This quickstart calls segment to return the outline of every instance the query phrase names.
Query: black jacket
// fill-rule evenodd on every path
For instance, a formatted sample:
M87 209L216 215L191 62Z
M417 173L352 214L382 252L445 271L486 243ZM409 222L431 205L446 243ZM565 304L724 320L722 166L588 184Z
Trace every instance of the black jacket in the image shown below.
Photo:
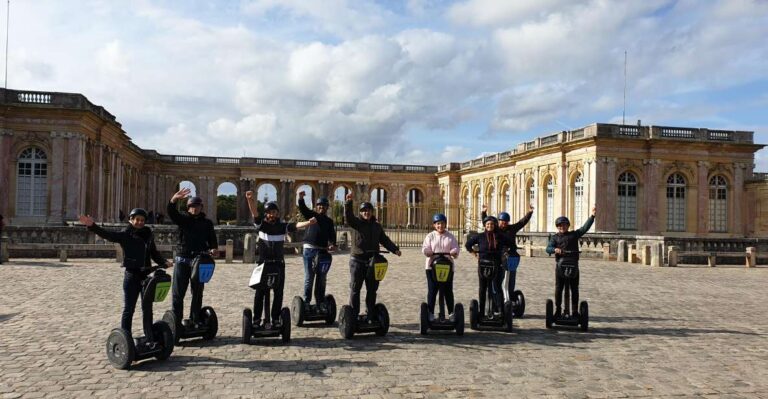
M192 215L187 212L180 213L177 209L175 203L169 202L167 206L167 212L172 221L179 226L179 243L177 246L177 255L184 257L191 257L197 253L206 252L211 249L218 249L218 243L213 224L210 220L206 219L204 212L197 215Z
M566 258L574 263L578 262L579 256L579 238L585 234L590 228L595 220L595 216L590 216L581 228L561 234L557 233L551 236L546 251L550 255L554 253L556 248L569 252L562 255L556 254L556 261L560 261L561 258Z
M147 226L137 229L130 225L124 231L112 232L106 230L95 224L87 228L88 230L109 241L117 243L122 247L124 254L122 267L131 272L146 271L151 268L151 259L161 266L165 268L166 260L157 250L152 231Z
M284 243L286 234L297 231L296 223L289 223L278 221L274 223L268 223L264 221L262 216L254 217L253 222L258 234L259 238L257 242L258 252L259 257L256 263L262 263L267 260L276 260L280 261L284 259Z
M498 229L512 241L513 245L509 247L509 254L513 256L518 256L517 251L518 248L516 244L516 235L530 220L532 216L533 212L529 210L526 215L517 222L513 224L508 224L503 230L500 226ZM488 215L484 210L481 214L481 218L484 219Z
M359 258L369 258L375 253L372 251L378 251L380 244L393 253L399 251L399 247L393 243L385 233L381 224L377 222L373 216L367 221L354 215L352 208L352 200L346 201L344 207L346 223L358 233L355 241L352 247L351 256Z
M310 225L306 231L304 237L304 242L319 247L326 248L330 244L336 246L336 232L333 220L328 216L316 212L310 209L306 206L303 198L300 198L298 202L299 210L304 218L308 220L314 217L318 223L314 225Z
M506 249L511 248L515 245L514 241L510 240L508 236L504 234L497 228L497 229L490 233L486 231L479 232L475 235L468 238L465 247L469 253L476 252L472 249L474 245L478 245L478 253L480 258L493 260L500 265L502 254Z

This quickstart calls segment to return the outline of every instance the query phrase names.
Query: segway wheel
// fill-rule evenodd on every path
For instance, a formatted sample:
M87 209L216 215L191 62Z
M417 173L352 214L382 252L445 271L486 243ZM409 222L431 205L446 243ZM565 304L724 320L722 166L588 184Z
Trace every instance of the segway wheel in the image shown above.
M479 309L479 305L477 300L471 300L470 305L470 328L473 330L477 330L478 328Z
M292 301L291 313L294 317L293 322L295 326L302 326L304 319L304 300L299 296L295 296Z
M579 321L580 327L582 331L588 331L589 316L588 303L585 301L581 301L579 307L579 313L580 319Z
M456 335L462 336L464 332L464 313L463 304L459 303L455 305L454 309L455 329Z
M287 307L283 307L280 312L281 328L281 337L283 343L290 343L291 335L291 315L290 311Z
M379 303L375 305L376 313L380 323L380 328L374 333L378 336L384 336L388 333L389 325L390 321L388 311L384 304Z
M429 327L429 316L428 305L422 301L420 308L420 331L421 335L427 335Z
M203 317L203 321L208 331L201 337L205 340L211 340L216 337L218 330L218 320L217 315L212 307L206 306L201 309L201 313Z
M180 323L177 323L176 320L175 315L172 310L167 310L162 317L162 321L166 322L171 329L174 339L174 344L178 344L180 340L180 327L181 329Z
M152 330L157 343L162 346L161 352L155 356L156 359L162 361L168 359L173 351L174 347L174 337L170 326L165 321L158 321L153 324Z
M546 314L545 312L546 327L547 329L551 329L554 321L554 305L552 300L548 299L546 303Z
M106 343L106 350L108 359L112 366L118 369L125 370L129 369L131 364L135 358L135 348L132 336L128 331L120 328L117 328L112 330Z
M251 339L253 330L253 324L252 313L250 309L244 309L242 319L242 344L250 344Z
M522 318L524 314L525 310L525 298L521 290L515 290L512 297L515 302L514 311L514 315L518 318Z
M353 308L348 305L344 305L341 307L341 311L339 315L339 331L343 338L348 339L352 339L354 335L355 324L356 320L356 315L353 314Z
M504 313L503 318L504 316L505 332L513 332L513 323L514 313L513 306L511 301L504 302Z
M335 322L336 318L337 311L337 307L335 299L331 294L325 296L325 304L327 309L327 313L325 321L326 325L331 325Z

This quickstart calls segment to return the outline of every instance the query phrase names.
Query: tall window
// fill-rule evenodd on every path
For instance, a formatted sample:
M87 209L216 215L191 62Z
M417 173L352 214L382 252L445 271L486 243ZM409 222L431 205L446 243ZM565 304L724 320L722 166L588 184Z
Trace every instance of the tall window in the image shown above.
M488 207L488 215L497 215L497 197L495 188L492 186L487 187L486 199L486 203Z
M727 185L725 179L721 176L713 176L709 182L709 229L713 232L727 232Z
M685 231L685 205L686 183L685 179L680 173L675 173L670 175L667 181L666 198L667 196L667 231Z
M625 172L619 176L618 183L618 230L637 230L637 178L633 173Z
M546 189L546 212L545 221L547 221L548 231L555 231L556 229L554 222L554 186L553 179L550 177L547 182Z
M408 226L421 226L423 223L422 216L423 212L422 207L423 200L423 196L420 190L414 188L414 189L409 190L407 197L408 211Z
M480 188L477 188L475 198L476 216L476 220L480 221L479 222L480 229L482 232L483 227L482 222L482 203L483 205L482 194Z
M18 159L16 213L19 216L45 216L47 212L47 154L42 150L36 147L32 147L24 150L20 155Z
M534 185L534 181L532 179L528 185L527 192L527 196L529 200L529 203L536 207L537 207L536 196L536 189ZM530 220L526 227L530 231L537 231L536 211L534 211Z
M574 181L573 192L573 205L574 227L580 227L584 223L583 201L584 188L583 181L583 176L580 172Z
M511 213L512 212L512 208L510 191L510 187L508 185L504 187L503 194L504 201L503 208L505 208L501 210Z
M464 222L464 226L465 230L472 230L472 215L471 208L472 210L471 203L471 199L469 190L467 189L463 194L463 204L464 208L463 212Z
M378 221L383 225L388 226L389 222L387 212L387 191L383 188L374 188L371 192L370 197L375 211L375 215Z

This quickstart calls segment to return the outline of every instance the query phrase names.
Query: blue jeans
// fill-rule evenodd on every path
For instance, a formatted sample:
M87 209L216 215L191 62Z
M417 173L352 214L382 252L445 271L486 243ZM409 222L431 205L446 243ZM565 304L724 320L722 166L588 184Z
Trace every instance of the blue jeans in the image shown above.
M305 274L304 289L304 297L305 303L309 304L311 301L314 282L315 298L316 305L317 304L323 303L326 289L326 274L316 273L314 272L313 267L314 259L319 251L318 249L305 248L303 251L303 257Z

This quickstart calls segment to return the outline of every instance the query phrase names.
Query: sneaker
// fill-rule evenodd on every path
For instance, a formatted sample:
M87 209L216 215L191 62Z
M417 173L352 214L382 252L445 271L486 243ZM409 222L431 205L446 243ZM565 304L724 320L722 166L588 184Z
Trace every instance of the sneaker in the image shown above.
M281 325L280 320L273 320L272 324L271 325L271 329L275 330L280 329Z
M262 324L261 319L254 319L253 322L253 329L256 330L261 330L263 329L263 325Z
M448 318L449 321L451 322L455 322L455 317L454 313L451 313Z
M191 328L193 325L192 321L189 319L185 319L181 321L183 322L181 323L184 328Z
M494 312L492 318L496 319L500 319L502 315L502 313L500 312Z
M271 330L272 328L272 324L268 322L265 322L263 326L263 329L266 330Z
M435 315L431 313L430 312L428 318L429 322L434 322L435 320Z

